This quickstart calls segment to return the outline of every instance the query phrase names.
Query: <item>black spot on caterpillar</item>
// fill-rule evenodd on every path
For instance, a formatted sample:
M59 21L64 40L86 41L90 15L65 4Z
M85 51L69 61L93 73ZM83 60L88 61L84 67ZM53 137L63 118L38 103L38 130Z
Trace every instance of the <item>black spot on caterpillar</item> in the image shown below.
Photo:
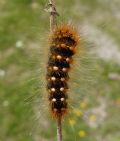
M69 78L69 77L68 73L70 68L70 64L72 63L72 57L75 53L79 38L76 32L72 26L68 25L63 25L56 27L50 36L50 53L47 65L47 72L46 76L47 80L47 89L49 93L49 95L48 97L50 102L51 110L52 113L54 117L62 117L68 110L68 105L67 100L68 96L67 94L68 86L67 82Z

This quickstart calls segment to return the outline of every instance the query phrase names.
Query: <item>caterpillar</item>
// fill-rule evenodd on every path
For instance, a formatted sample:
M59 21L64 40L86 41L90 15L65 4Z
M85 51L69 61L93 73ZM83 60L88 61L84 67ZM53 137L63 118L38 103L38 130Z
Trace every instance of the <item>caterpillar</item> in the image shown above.
M48 96L50 104L52 115L57 118L59 117L63 117L64 114L67 113L68 109L68 102L67 104L68 94L67 95L68 85L69 75L68 73L70 69L71 66L70 66L73 60L72 57L75 54L76 50L76 46L78 45L79 37L75 29L70 25L66 24L67 25L61 25L56 27L50 35L49 39L50 45L49 57L47 65L47 72L46 76L47 80L47 89L49 94Z

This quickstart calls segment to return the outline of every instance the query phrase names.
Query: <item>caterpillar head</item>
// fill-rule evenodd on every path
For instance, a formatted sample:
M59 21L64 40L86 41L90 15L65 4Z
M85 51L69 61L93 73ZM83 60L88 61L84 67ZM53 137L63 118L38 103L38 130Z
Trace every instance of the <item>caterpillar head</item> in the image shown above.
M57 44L58 47L66 48L70 48L71 50L76 47L76 44L77 46L79 40L79 36L78 36L76 31L73 26L67 24L65 25L61 25L55 28L53 32L51 33L50 38L50 42L55 42L53 43Z

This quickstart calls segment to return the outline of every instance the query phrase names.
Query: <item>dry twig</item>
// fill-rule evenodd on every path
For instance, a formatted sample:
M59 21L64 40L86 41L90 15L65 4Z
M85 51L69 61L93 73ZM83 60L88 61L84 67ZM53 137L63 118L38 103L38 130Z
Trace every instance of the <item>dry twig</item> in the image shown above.
M56 16L58 16L59 15L56 10L55 1L53 0L49 0L49 2L46 8L45 7L45 11L50 13L50 30L53 31L57 23L56 20ZM57 141L62 141L62 124L61 117L57 118Z
M55 1L53 0L49 0L49 2L46 8L45 7L45 11L50 13L50 30L52 31L56 25L57 24L56 21L56 16L58 16L59 15L56 10Z

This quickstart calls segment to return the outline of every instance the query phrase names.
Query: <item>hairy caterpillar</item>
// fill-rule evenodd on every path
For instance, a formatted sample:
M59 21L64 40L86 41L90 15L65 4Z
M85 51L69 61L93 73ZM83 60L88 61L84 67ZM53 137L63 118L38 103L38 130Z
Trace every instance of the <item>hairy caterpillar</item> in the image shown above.
M70 68L70 64L72 63L72 56L75 54L77 45L79 40L79 36L77 34L75 30L72 26L65 24L67 25L61 25L56 27L52 33L50 35L50 49L49 58L47 66L47 75L46 73L47 81L47 89L49 94L49 98L51 109L51 111L54 117L61 117L67 112L68 106L67 100L68 96L67 94L68 86L67 82L69 78L69 77L68 73Z

